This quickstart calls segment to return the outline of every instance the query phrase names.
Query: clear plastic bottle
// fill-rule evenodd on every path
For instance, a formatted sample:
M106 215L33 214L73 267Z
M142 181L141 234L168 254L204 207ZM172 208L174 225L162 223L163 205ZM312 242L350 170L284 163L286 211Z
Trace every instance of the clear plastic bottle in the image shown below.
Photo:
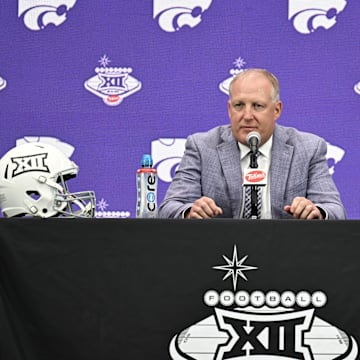
M157 170L152 167L153 163L152 156L148 154L143 154L141 161L141 168L138 169L136 173L137 195L136 218L156 218L158 210L157 205L157 189L158 181Z

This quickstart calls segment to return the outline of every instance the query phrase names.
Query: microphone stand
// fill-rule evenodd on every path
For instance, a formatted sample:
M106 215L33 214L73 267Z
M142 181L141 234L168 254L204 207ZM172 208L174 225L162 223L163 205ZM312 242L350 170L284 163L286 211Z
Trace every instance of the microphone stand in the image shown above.
M258 219L257 196L257 192L258 193L257 185L253 185L252 183L251 188L251 219ZM257 157L256 153L252 151L250 155L250 168L258 168Z

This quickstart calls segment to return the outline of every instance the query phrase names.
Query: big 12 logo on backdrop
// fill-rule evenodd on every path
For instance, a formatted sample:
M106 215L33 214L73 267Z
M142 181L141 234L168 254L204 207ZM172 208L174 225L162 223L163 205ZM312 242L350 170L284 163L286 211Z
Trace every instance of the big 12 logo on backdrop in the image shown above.
M131 67L108 67L111 61L106 54L100 58L99 62L101 66L95 68L95 75L85 81L84 84L85 89L102 99L105 104L109 106L118 106L126 98L139 91L142 87L142 83L131 74L133 70Z

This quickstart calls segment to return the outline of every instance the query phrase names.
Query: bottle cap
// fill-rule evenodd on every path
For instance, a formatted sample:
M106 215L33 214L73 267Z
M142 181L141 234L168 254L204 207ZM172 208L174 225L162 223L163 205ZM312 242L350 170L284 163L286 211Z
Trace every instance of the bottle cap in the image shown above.
M142 157L141 162L141 166L144 167L152 167L153 163L152 156L149 154L143 154Z

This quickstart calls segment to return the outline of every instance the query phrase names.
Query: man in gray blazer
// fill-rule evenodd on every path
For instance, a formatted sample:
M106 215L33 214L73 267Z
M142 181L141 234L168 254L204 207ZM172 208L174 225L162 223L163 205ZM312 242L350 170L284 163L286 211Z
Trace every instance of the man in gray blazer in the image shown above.
M346 214L337 189L329 172L326 158L327 144L321 137L276 124L282 110L278 80L272 73L262 69L249 69L239 73L230 83L229 92L228 109L230 124L216 127L207 132L190 135L187 140L185 152L178 169L159 208L159 218L192 218L197 219L217 217L234 218L242 218L244 214L244 198L243 173L249 162L247 134L254 131L260 135L259 154L258 162L267 179L265 185L261 187L261 218L266 219L296 218L301 219L346 219Z

